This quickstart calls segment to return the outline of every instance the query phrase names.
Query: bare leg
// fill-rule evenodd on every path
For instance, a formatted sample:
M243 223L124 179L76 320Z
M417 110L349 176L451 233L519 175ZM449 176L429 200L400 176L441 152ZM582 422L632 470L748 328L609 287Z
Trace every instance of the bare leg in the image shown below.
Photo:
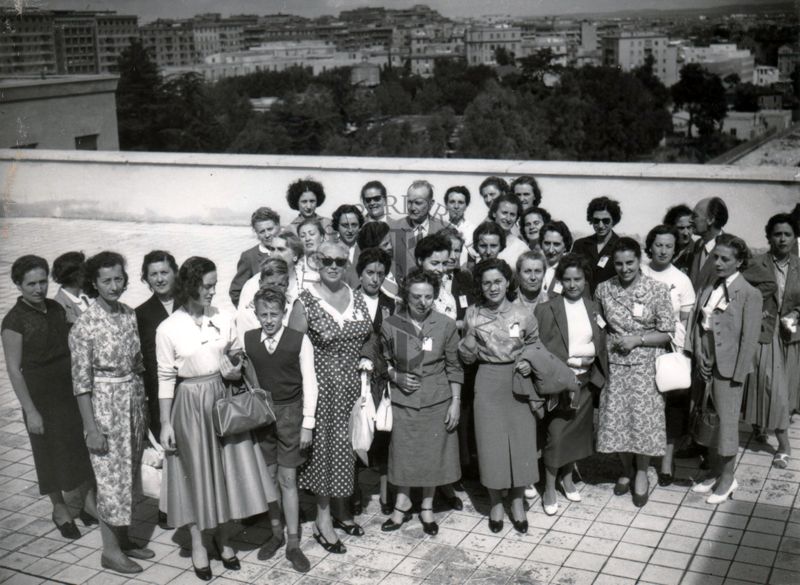
M216 532L216 543L220 548L220 553L223 558L230 559L236 556L234 549L229 544L234 528L233 522L227 522L222 524L218 525Z
M434 515L432 510L434 497L436 489L435 487L424 487L422 490L422 499L420 517L423 522L434 522L435 520Z
M396 524L401 524L402 522L404 513L410 510L412 503L410 497L410 486L396 486L395 506L390 519Z
M573 492L578 490L576 488L572 478L573 474L574 463L569 463L564 465L558 470L560 482L563 484L564 488L567 492Z
M648 480L647 475L650 457L646 455L636 454L636 473L634 489L634 493L643 494L647 492L648 488Z
M494 489L487 488L490 499L490 506L491 506L489 518L493 521L502 521L504 516L503 501L503 491Z
M715 494L722 494L728 491L734 479L735 463L735 456L719 456L716 468L719 472L719 480L714 491Z
M191 539L192 550L191 548L192 564L197 568L204 568L209 566L208 553L203 542L202 533L196 524L190 524L188 527ZM103 524L101 521L101 527Z
M623 466L623 475L618 479L618 483L624 485L629 483L632 476L634 472L633 463L633 454L629 453L619 453L618 455Z
M660 466L662 474L672 474L673 460L673 456L675 448L674 442L667 442L665 449L665 453L661 460L661 466Z
M88 482L83 489L85 489L83 501L84 499L83 510L95 518L98 518L98 514L96 506L96 494L95 487L93 482Z
M296 469L292 468L288 468L280 466L278 469L278 484L282 497L283 509L284 517L287 529L289 535L298 535L299 527L299 497L296 480Z
M524 487L514 487L509 490L509 496L511 499L511 510L512 520L519 522L524 521L526 518L523 501L524 495Z
M544 505L551 506L557 502L556 482L557 476L559 470L557 468L546 466L545 469L545 487L542 499Z
M338 537L333 527L331 515L331 498L327 496L317 496L317 504L316 525L317 529L324 539L331 543L337 542Z
M48 494L53 508L52 516L55 523L59 525L72 521L72 516L64 500L63 495L59 490Z
M782 453L791 454L792 449L789 441L788 436L786 429L775 429L775 432L778 443L778 448L777 452Z

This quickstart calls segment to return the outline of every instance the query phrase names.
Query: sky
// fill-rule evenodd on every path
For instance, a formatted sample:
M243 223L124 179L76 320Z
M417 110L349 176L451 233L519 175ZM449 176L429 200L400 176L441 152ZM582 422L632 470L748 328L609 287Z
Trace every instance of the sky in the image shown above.
M409 7L415 4L426 4L448 17L482 16L487 14L521 16L537 16L586 12L606 12L637 9L689 9L720 6L738 3L756 4L772 0L494 0L490 2L483 0L377 0L0 0L0 5L18 4L57 9L115 10L121 14L137 14L142 22L147 22L156 18L185 17L204 12L220 12L224 15L242 13L256 14L289 13L310 17L322 15L336 15L342 10L371 6L383 6L389 8Z

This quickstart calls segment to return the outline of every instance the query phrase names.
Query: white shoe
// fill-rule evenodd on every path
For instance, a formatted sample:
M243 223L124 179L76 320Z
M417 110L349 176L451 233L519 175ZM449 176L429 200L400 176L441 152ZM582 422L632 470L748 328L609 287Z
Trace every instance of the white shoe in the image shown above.
M714 505L722 503L726 501L730 498L732 499L733 493L738 487L738 483L735 478L726 492L722 494L712 494L706 499L706 503Z
M530 499L532 499L538 496L538 492L537 491L533 485L529 485L531 486L526 487L524 493L525 498Z
M692 492L697 493L708 493L712 491L719 478L710 478L694 485L691 489Z
M542 499L543 508L546 515L551 516L555 515L558 511L559 506L557 502L551 505L544 504L544 502Z
M582 500L580 492L576 489L573 491L567 491L564 485L564 481L560 481L560 485L567 499L572 502L579 502Z

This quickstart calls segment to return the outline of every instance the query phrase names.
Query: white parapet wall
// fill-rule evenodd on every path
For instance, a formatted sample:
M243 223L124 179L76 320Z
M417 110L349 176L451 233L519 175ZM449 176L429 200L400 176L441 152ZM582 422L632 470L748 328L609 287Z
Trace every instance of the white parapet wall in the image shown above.
M252 210L263 205L274 207L287 223L297 214L289 209L285 197L287 186L300 177L311 177L323 183L328 198L319 211L327 217L341 203L358 203L361 185L371 180L383 181L394 204L393 216L404 214L404 195L410 182L424 178L434 185L437 215L443 213L442 196L449 186L466 185L474 195L467 217L477 223L486 216L486 209L478 193L479 183L490 174L509 179L525 173L537 177L543 192L543 205L556 218L565 220L579 236L590 231L585 219L585 208L591 198L605 194L620 201L624 213L617 232L641 237L661 220L667 208L680 202L692 205L704 197L720 196L728 203L732 217L725 230L743 236L752 246L764 246L763 226L770 215L791 209L800 199L800 168L611 163L548 162L496 160L375 158L160 153L0 150L0 185L2 189L2 217L52 217L229 225L247 225Z

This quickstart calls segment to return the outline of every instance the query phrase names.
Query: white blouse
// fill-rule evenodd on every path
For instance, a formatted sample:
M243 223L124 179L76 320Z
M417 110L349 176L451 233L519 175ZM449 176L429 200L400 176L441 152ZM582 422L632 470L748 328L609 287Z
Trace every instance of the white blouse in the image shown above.
M564 304L569 333L569 355L568 364L575 373L579 374L587 372L588 368L579 366L581 357L595 357L596 351L593 340L593 334L590 319L583 300L571 301L565 298Z
M181 309L177 310L159 325L156 332L156 350L159 387L159 399L173 398L177 376L186 378L209 375L219 372L221 358L227 344L235 341L235 330L232 317L212 307L202 318L202 323L198 327L191 315Z

